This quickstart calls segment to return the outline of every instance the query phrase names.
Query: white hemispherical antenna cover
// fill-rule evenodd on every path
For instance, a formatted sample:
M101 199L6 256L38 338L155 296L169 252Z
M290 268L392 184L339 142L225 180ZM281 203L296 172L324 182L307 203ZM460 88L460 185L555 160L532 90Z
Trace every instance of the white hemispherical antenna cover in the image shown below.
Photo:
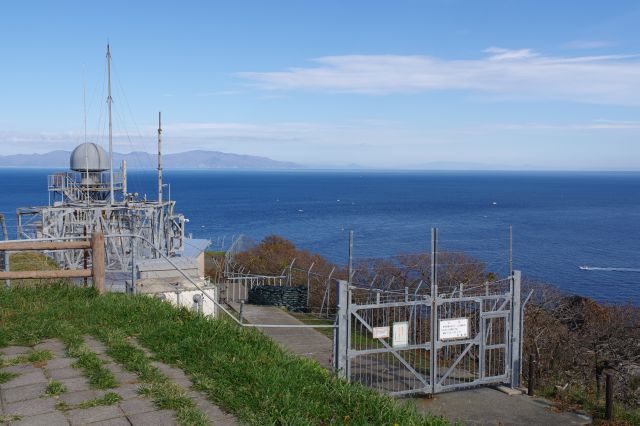
M75 148L71 154L70 159L70 169L74 171L83 172L99 172L109 170L109 160L108 155L100 145L93 143L83 143Z

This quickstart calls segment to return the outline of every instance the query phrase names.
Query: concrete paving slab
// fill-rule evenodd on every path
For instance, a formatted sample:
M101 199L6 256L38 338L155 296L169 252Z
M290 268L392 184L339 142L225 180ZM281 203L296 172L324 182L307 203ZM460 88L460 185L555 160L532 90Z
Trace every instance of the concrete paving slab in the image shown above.
M139 397L124 401L119 404L121 409L127 416L132 415L154 411L158 411L157 410L152 401L147 398Z
M155 412L142 413L128 416L130 422L132 426L172 426L177 425L174 414L171 410L160 410Z
M138 380L137 375L133 373L129 372L119 372L117 373L113 373L114 378L120 383L123 384L127 384L136 383Z
M1 396L4 403L7 404L19 401L33 399L40 397L44 392L46 388L47 384L45 383L37 383L35 384L12 388L9 390L0 391Z
M154 366L170 379L182 379L180 380L188 379L188 376L180 369L172 367L170 365L157 361L153 361L151 364Z
M11 422L11 425L24 426L68 426L69 422L63 414L58 411L42 414L36 416L26 417L19 421Z
M48 375L53 379L58 380L63 379L67 379L79 377L83 377L84 375L83 371L79 369L71 367L66 367L64 368L59 368L53 369L48 371Z
M40 383L44 383L48 382L47 378L43 374L42 370L38 369L37 370L24 374L22 374L7 382L1 385L0 386L0 390L5 390L23 386L35 384Z
M131 399L139 397L138 388L140 387L136 384L122 384L119 388L112 390L117 393L125 400Z
M103 365L104 368L108 370L112 373L114 374L124 372L125 370L118 364L111 362Z
M119 417L97 422L89 423L89 425L94 426L130 426L131 424L127 418L125 417Z
M101 406L84 409L78 409L67 411L67 416L71 425L84 425L95 422L124 417L124 414L120 408L114 405L115 406Z
M68 392L74 392L87 390L91 389L88 380L84 377L77 377L75 378L61 379L58 381L66 386Z
M51 370L63 368L68 368L72 366L76 361L76 359L67 357L56 357L55 359L49 360L45 366L44 365L45 370Z
M106 346L101 342L91 336L85 334L84 338L84 342L87 347L97 354L105 354L106 352Z
M212 403L207 399L205 394L193 389L193 383L189 377L182 369L157 361L152 363L158 370L169 378L175 384L181 387L185 392L193 401L198 409L205 413L212 424L221 425L238 425L236 419L231 415L222 411L219 407ZM149 351L145 349L134 339L132 343L139 348L144 350L146 356L153 358L153 354ZM134 425L134 421L154 421L151 415L148 419L128 416Z
M25 374L34 372L40 370L36 367L35 367L31 364L20 364L18 365L14 365L2 368L0 371L17 374Z
M8 347L0 348L0 354L1 354L6 358L9 356L25 354L33 351L31 347L21 346L6 346Z
M102 397L105 393L105 391L99 390L84 390L82 391L72 392L68 393L64 393L58 396L58 399L65 402L70 405L75 405L81 403L85 401Z
M32 399L6 404L4 410L6 415L21 415L25 417L48 413L55 411L56 400L52 398L38 398L36 399Z
M47 339L38 344L33 347L34 350L48 350L57 356L64 356L66 349L65 344L61 341L57 339Z
M194 402L199 409L206 414L210 422L216 425L222 424L227 425L236 425L237 423L234 417L224 412L218 407L210 402L202 395L199 395L193 399Z

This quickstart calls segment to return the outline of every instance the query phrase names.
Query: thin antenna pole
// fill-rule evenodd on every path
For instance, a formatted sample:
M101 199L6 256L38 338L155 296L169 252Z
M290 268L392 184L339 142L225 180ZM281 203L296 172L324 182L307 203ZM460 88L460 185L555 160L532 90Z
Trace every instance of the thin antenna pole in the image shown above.
M84 141L86 144L87 140L87 118L86 97L86 74L84 64L83 66L83 113L84 135Z
M83 111L84 115L83 119L84 129L84 138L85 164L85 171L86 173L85 177L87 185L85 189L84 195L86 199L87 205L89 205L89 193L88 189L89 179L88 149L87 144L87 121L86 98L86 79L85 68L83 65Z
M158 165L157 169L158 175L158 203L162 203L163 199L162 168L162 137L161 116L161 112L159 112L158 119Z
M352 284L353 268L353 238L354 234L352 229L349 232L349 239L348 260L348 280L347 280L350 286Z
M110 66L111 58L110 51L110 47L108 43L107 48L107 54L108 76L108 97L107 101L108 103L109 125L109 162L110 184L110 203L113 204L114 202L114 194L113 171L113 154L112 131L112 100L111 89Z
M513 275L513 232L512 225L510 225L509 228L509 272L510 276Z

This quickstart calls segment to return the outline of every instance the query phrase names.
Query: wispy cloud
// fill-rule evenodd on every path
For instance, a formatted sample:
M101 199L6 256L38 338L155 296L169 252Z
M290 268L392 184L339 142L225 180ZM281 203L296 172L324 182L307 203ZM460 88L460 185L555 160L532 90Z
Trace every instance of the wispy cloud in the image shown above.
M599 40L574 40L563 44L562 47L569 49L593 49L609 47L615 46L615 43L609 41Z
M429 56L371 55L357 55L329 56L313 59L315 66L270 72L245 72L238 75L256 82L264 89L281 90L302 90L320 92L374 94L416 93L443 90L477 92L517 99L556 100L603 104L640 105L640 55L614 55L559 57L542 55L530 49L513 50L496 47L490 47L484 51L490 55L479 59L446 59Z
M627 121L605 120L596 120L592 122L580 123L554 124L540 123L517 123L501 124L490 126L491 129L498 130L536 131L569 132L613 131L634 131L636 134L640 129L640 121Z

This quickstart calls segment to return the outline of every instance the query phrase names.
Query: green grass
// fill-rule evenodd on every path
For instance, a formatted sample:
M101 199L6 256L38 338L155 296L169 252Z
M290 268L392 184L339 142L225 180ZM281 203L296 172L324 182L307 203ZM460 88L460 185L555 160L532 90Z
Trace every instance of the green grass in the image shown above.
M59 329L59 336L67 346L67 354L71 357L78 358L73 367L82 369L84 374L88 379L91 387L97 389L109 389L118 387L119 384L111 372L103 366L104 362L92 351L85 345L82 333L75 327L67 322L61 322Z
M286 353L257 330L239 327L227 321L207 318L149 297L111 294L99 296L91 289L57 286L52 288L0 290L0 344L34 344L46 338L60 337L66 323L82 334L92 334L107 343L109 354L130 369L139 371L140 379L150 381L159 380L158 373L148 366L138 349L129 344L118 345L117 338L127 342L127 337L134 336L164 362L178 366L190 374L197 388L207 394L209 399L248 424L263 425L347 424L406 425L448 424L443 419L419 415L413 406L401 404L370 389L338 379L314 362Z
M151 398L156 406L163 409L175 410L178 422L184 426L205 426L209 424L206 414L200 411L182 388L173 383L153 365L144 352L128 342L126 336L119 330L110 330L99 333L108 346L108 354L130 371L135 372L144 384L140 389L140 393Z
M2 424L17 421L21 420L24 417L21 415L5 415L7 416L0 415L0 424Z
M8 360L0 359L0 367L13 365L33 363L37 363L45 361L52 359L53 356L51 352L47 350L39 350L28 353L20 355L15 357Z
M8 382L19 375L19 374L7 372L0 372L0 384L3 384Z
M543 397L551 400L556 407L562 410L569 410L579 408L587 412L597 421L604 421L605 417L605 402L602 398L596 399L594 395L582 387L570 386L567 391L559 393L556 388L546 387L540 387L536 388L536 394ZM640 407L627 407L614 401L614 416L615 424L636 425L640 425Z
M122 401L122 397L118 394L114 392L107 392L103 397L89 400L83 402L77 405L77 408L85 409L97 406L107 406L114 405Z
M45 395L48 396L56 396L61 394L67 391L67 389L65 385L60 382L55 380L51 380L48 384L45 390Z
M107 406L114 405L122 401L122 397L118 394L114 392L107 392L103 397L87 400L77 404L69 404L64 401L59 401L55 407L60 411L68 411L72 409L86 409L98 406Z

